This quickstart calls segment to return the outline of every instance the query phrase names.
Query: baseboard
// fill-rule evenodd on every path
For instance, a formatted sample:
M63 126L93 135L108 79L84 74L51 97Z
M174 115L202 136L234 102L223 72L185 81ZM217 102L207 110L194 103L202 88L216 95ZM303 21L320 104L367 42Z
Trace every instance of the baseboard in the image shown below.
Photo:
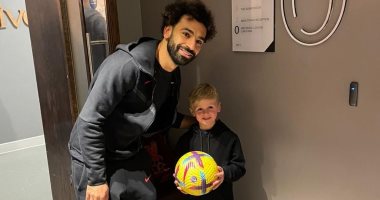
M24 139L0 144L0 155L3 154L12 152L29 148L45 145L44 135L40 135L42 136L38 136Z

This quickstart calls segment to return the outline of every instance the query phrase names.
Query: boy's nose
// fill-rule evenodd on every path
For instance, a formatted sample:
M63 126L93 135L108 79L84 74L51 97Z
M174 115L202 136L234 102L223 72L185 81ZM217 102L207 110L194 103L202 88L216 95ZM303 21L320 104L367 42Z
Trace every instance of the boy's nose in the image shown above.
M202 109L202 114L208 114L210 111L207 109L203 110Z

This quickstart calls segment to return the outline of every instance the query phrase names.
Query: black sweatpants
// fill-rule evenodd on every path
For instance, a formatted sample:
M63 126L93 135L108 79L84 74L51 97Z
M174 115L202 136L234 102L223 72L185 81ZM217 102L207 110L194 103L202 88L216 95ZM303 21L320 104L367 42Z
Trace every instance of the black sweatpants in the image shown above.
M107 161L107 181L109 185L110 193L110 200L156 200L156 190L150 179L151 158L143 149L139 153L127 160L113 161ZM77 200L85 200L85 195L87 184L87 173L83 163L75 159L72 159L72 180Z

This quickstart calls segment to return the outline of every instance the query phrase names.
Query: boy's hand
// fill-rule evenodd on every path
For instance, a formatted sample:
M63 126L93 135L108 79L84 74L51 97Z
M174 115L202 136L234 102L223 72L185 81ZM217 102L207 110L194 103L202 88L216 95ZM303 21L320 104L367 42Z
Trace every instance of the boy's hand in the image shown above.
M184 191L183 191L181 187L179 187L179 184L177 180L175 180L174 183L179 191L184 194L188 194ZM173 176L174 177L175 177L174 173Z
M216 173L215 177L216 175L216 179L213 183L212 186L213 190L215 190L223 183L224 179L224 172L222 167L218 166L218 171L220 172Z

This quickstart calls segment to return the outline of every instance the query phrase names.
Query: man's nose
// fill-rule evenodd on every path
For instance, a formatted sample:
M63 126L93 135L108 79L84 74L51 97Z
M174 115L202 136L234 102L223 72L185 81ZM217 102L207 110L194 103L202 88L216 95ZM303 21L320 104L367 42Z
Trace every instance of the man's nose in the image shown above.
M198 50L195 48L197 47L196 44L196 40L195 39L191 39L187 42L187 46L193 51L194 51L195 54Z

